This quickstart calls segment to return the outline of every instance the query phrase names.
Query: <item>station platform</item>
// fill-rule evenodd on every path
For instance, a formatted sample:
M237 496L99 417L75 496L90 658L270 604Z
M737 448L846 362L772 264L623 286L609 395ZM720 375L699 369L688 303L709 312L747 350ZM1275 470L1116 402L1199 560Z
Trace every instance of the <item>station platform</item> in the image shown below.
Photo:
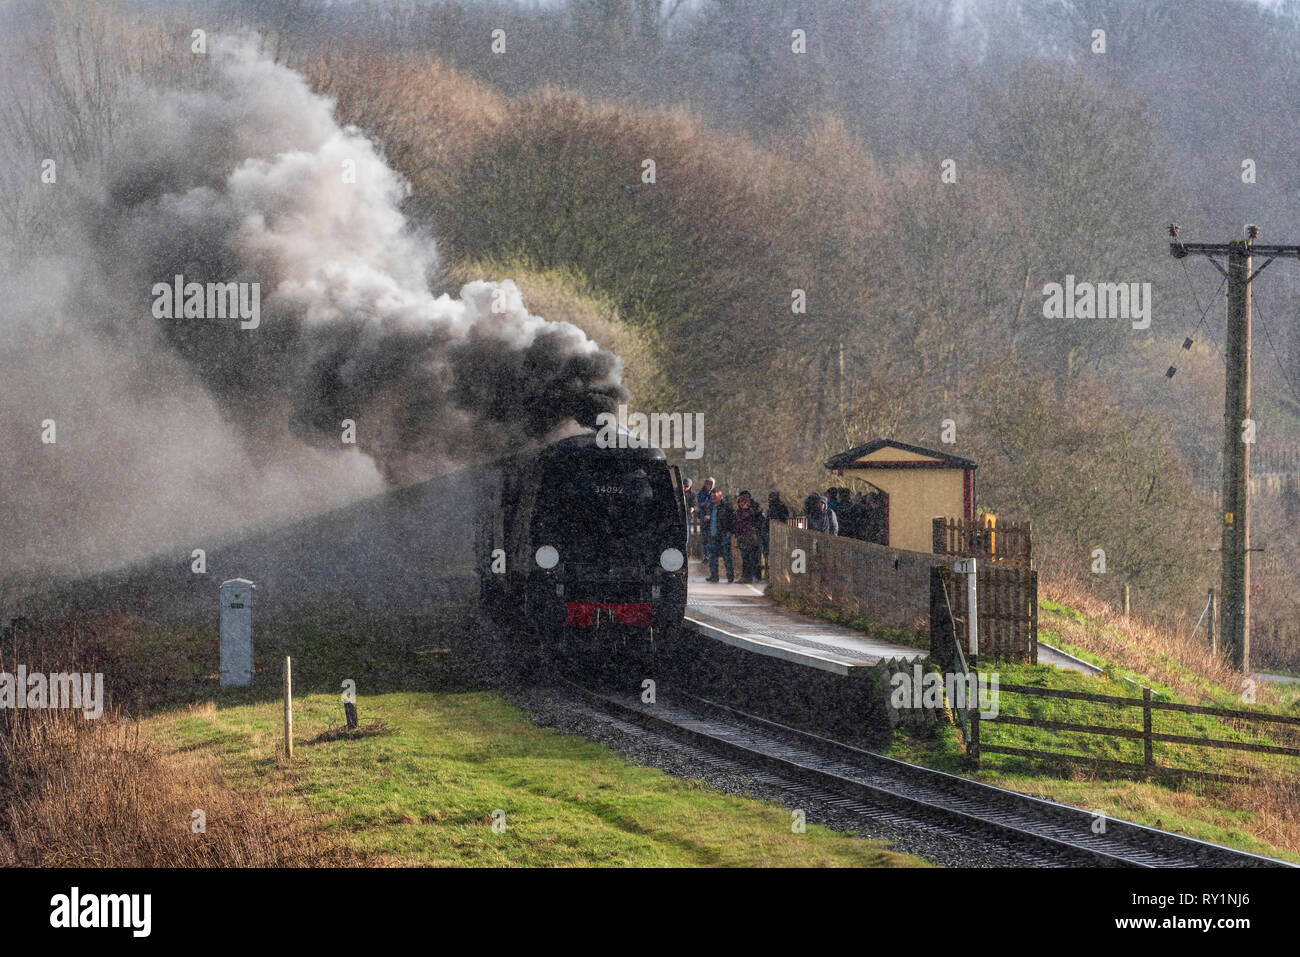
M703 636L747 652L764 655L843 676L864 675L884 660L896 659L913 660L927 657L926 651L915 647L874 638L858 631L788 609L765 597L766 581L756 585L706 581L707 566L693 561L689 567L686 625Z

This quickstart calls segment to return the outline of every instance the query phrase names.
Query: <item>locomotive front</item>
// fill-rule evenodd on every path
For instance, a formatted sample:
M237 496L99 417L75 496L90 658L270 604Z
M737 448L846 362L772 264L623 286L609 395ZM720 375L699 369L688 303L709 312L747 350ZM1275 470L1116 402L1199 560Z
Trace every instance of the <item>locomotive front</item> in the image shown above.
M640 658L651 654L679 632L686 607L686 530L680 479L659 449L600 448L589 436L556 444L537 460L536 493L529 531L531 554L528 591L528 614L536 623L545 622L551 638L580 656L622 650Z

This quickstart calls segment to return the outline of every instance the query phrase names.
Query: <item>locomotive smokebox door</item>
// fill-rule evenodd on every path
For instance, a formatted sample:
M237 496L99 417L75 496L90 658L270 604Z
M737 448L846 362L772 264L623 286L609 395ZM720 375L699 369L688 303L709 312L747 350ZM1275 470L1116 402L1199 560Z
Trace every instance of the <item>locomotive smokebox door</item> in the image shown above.
M252 619L252 598L254 587L253 582L243 579L224 581L220 587L220 685L225 686L247 686L251 684L253 672Z

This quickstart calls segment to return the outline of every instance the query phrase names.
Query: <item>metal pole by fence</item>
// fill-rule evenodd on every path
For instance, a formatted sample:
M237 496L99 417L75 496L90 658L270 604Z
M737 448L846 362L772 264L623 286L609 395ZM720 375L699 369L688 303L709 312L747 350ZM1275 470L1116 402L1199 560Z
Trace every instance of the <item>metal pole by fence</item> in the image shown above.
M1200 616L1199 617L1188 640L1194 639L1206 617L1209 612L1213 599L1213 589L1211 588L1207 597L1207 601Z
M1218 654L1218 633L1217 626L1218 604L1216 589L1212 586L1209 590L1210 609L1208 613L1209 617L1208 621L1209 643L1213 654Z

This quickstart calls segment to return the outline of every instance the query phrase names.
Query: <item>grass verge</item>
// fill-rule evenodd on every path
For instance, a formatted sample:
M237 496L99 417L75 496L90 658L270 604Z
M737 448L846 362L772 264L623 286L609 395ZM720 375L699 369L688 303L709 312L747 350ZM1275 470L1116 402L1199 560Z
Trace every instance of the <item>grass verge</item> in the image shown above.
M603 745L533 726L519 709L486 692L396 692L358 699L362 734L342 732L342 710L337 696L313 695L295 701L295 755L291 763L281 756L282 710L272 702L224 708L201 707L155 716L143 724L149 737L163 750L209 755L238 792L255 792L290 815L320 821L327 835L371 863L386 865L599 866L897 867L921 863L882 845L814 826L793 834L791 811L775 804L727 794L630 763Z
M446 638L436 629L380 633L339 618L259 631L253 688L217 688L214 630L160 627L116 614L84 622L39 624L23 631L8 657L36 670L104 670L111 694L135 708L134 716L113 708L97 721L68 710L0 713L0 862L13 865L196 866L472 865L503 866L917 866L925 863L874 841L814 826L795 834L791 810L771 802L727 794L631 763L603 745L534 726L521 711L491 693L464 690L447 665ZM294 654L295 758L284 759L279 670L285 653ZM350 733L344 726L339 684L355 680L362 726Z
M978 772L965 767L962 739L955 727L945 727L934 738L921 740L899 731L889 753L906 760L974 777L984 782L1260 854L1300 862L1300 790L1296 759L1157 742L1152 746L1156 764L1238 775L1250 767L1256 776L1249 785L1191 780L1167 781L1120 775L1088 763L1093 759L1142 763L1141 740L984 722L980 743L1073 754L1073 761L1050 763L1013 756L984 753ZM1236 687L1242 676L1178 638L1138 622L1128 622L1045 599L1040 602L1040 635L1052 644L1104 669L1099 677L1050 667L981 662L983 670L998 672L1000 684L1063 689L1139 699L1144 685L1160 700L1294 715L1297 690L1289 686L1254 685L1259 699L1245 702ZM1142 710L1003 692L999 696L1000 715L1142 730ZM1153 710L1153 731L1194 737L1295 745L1295 730L1210 716Z

